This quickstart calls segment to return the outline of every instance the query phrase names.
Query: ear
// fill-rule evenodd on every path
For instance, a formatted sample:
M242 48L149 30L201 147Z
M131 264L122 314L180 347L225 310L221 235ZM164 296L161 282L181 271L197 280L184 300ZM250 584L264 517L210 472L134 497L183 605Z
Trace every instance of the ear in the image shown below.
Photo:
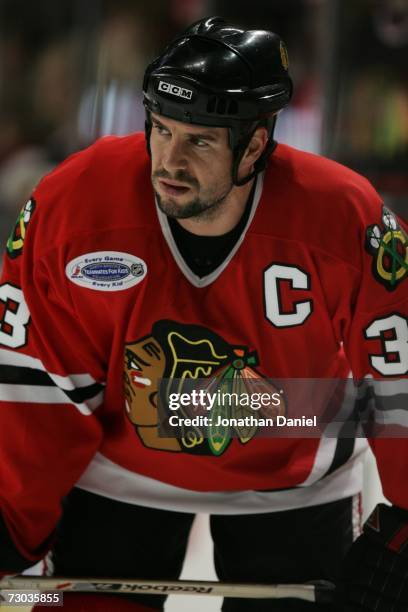
M266 127L258 127L255 131L249 143L241 160L238 173L238 178L244 177L252 172L254 164L258 160L265 148L268 141L268 133Z

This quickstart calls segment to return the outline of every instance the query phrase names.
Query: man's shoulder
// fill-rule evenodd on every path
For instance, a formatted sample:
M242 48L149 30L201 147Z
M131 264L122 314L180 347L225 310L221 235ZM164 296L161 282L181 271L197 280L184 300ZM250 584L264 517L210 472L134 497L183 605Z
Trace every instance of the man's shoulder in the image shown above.
M350 248L350 240L355 245L364 243L366 229L381 219L383 201L367 179L350 169L332 160L318 155L297 150L285 145L278 145L270 160L265 176L261 212L258 216L256 230L264 233L267 231L276 238L303 244L305 249L318 249L340 259L354 259L348 256L356 250Z
M72 155L41 181L33 193L35 212L30 229L37 237L36 253L39 257L44 250L70 242L82 235L109 231L132 224L133 220L143 208L143 219L148 223L150 212L154 207L147 204L147 200L153 198L150 179L150 161L147 153L143 134L136 134L124 137L104 137L86 149ZM47 235L47 241L39 238Z
M319 155L298 150L290 146L279 144L272 156L266 172L265 188L268 199L283 200L285 214L306 215L314 219L331 222L335 216L341 222L346 222L351 217L357 224L366 222L381 209L382 200L368 179L353 170L335 161Z
M350 168L336 161L317 154L296 149L284 144L279 144L272 156L270 166L272 171L276 170L285 175L288 181L302 190L332 195L338 191L343 193L355 190L363 192L374 192L373 188L367 179Z
M127 136L120 137L114 136L107 136L99 139L88 147L72 154L52 171L43 178L39 185L40 189L44 191L53 189L57 190L66 183L74 181L91 179L96 176L100 179L108 179L113 176L113 171L120 168L124 171L128 169L136 170L147 166L149 162L143 133L137 133Z

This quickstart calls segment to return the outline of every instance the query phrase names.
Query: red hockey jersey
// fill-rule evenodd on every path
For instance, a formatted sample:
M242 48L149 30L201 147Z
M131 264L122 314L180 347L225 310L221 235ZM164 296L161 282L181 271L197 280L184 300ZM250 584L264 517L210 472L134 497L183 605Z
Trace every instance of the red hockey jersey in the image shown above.
M399 221L385 207L366 179L331 161L278 144L264 175L258 178L251 214L244 232L227 259L206 278L195 277L179 253L165 216L156 207L150 180L150 165L142 134L122 138L106 137L85 151L75 154L42 181L22 211L8 243L0 289L0 509L17 548L28 558L35 558L39 547L52 532L60 514L60 500L74 486L130 503L177 510L234 513L266 512L327 502L356 493L361 487L361 456L366 441L347 437L259 437L248 427L223 436L222 442L198 426L190 428L180 439L158 433L160 380L207 378L232 368L235 375L276 380L347 379L351 371L357 379L380 378L388 383L378 390L381 409L389 423L405 426L401 400L408 370L407 238ZM408 508L405 469L408 452L406 440L377 439L373 442L386 494L392 502ZM313 412L313 397L305 395L305 411Z

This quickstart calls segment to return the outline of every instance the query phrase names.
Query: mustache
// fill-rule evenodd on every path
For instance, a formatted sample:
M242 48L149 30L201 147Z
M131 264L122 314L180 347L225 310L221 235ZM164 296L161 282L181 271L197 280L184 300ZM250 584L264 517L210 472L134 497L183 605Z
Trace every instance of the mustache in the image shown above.
M169 172L163 168L156 170L153 174L153 178L160 178L182 182L190 185L194 187L199 187L199 182L187 172L183 170L178 170L173 177Z

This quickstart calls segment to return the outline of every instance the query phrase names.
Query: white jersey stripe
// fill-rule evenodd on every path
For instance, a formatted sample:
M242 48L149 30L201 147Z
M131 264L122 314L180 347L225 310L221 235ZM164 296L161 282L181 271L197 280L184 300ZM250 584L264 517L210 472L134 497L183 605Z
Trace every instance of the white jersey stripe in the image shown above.
M316 482L326 474L330 467L334 458L339 438L342 434L343 427L353 413L357 392L350 374L344 387L344 395L341 407L336 417L336 420L328 424L320 440L313 467L309 475L301 485L307 487ZM353 423L352 430L349 435L356 436L354 449L353 453L353 457L358 456L367 450L368 444L365 438L357 436L363 436L362 430L355 431Z
M358 389L358 397L361 398L365 396L368 388L373 388L376 396L383 397L391 397L395 395L408 395L408 379L400 379L384 380L374 379L371 375L364 378L364 382Z
M403 409L387 410L376 410L374 409L372 413L375 423L380 425L389 426L394 425L402 427L408 428L408 415L407 411ZM384 432L385 437L387 432Z
M327 472L334 457L335 452L338 440L334 437L328 438L323 436L320 440L318 449L315 458L313 467L305 481L301 483L301 487L308 487L322 478Z
M256 514L312 506L342 499L360 493L362 486L362 456L356 457L328 476L309 487L302 487L281 491L261 491L199 492L171 485L133 472L115 463L98 452L77 483L77 487L105 497L132 504L183 512L205 512L217 514Z
M74 406L81 414L88 416L92 414L98 406L102 405L104 393L100 391L98 394L82 403L75 403L65 394L63 390L55 386L42 386L7 384L0 384L0 402L10 402L34 404L66 404Z

